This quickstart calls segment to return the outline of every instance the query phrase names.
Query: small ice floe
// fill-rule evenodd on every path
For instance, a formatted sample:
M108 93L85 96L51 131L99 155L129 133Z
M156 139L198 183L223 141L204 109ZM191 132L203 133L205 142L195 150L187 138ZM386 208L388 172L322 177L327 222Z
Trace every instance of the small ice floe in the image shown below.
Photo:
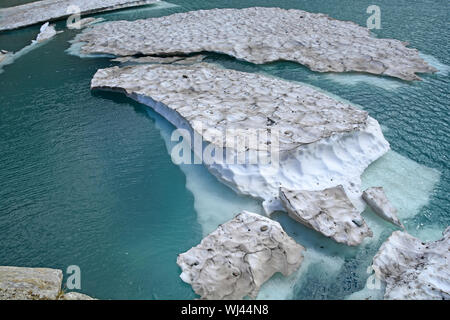
M50 39L56 35L57 33L55 27L54 29L54 25L50 25L49 22L46 22L45 24L41 26L40 31L40 32L37 37L36 40L33 40L33 43L38 42L36 43L40 43Z
M0 299L3 300L94 300L92 297L76 292L63 293L61 290L63 279L63 270L46 268L34 268L10 266L0 266Z
M284 188L280 188L280 198L283 205L290 217L308 227L313 229L338 242L353 246L359 244L367 237L372 237L372 232L358 211L353 205L347 196L342 186L338 186L318 191L295 191Z
M386 220L400 227L404 228L403 224L400 221L397 216L397 209L391 205L382 187L371 187L364 191L362 196L365 201L374 212L381 217Z
M286 234L279 223L266 217L253 213L244 211L233 219L221 225L214 231L202 240L200 244L186 252L178 256L177 263L183 271L180 276L182 280L192 285L194 291L204 299L241 299L247 296L252 298L256 297L262 284L264 283L276 273L281 272L284 276L288 276L298 269L303 260L304 247L298 244Z
M384 299L394 299L409 300L413 299L426 300L450 300L450 270L448 266L448 262L450 258L450 226L443 233L443 238L437 241L425 243L403 231L397 231L392 234L381 247L373 260L373 269L377 277L386 284Z
M56 31L53 25L50 25L48 22L41 26L40 31L36 39L31 41L31 44L28 45L16 52L8 52L4 50L0 50L0 73L4 72L3 71L2 66L9 65L13 63L19 58L23 56L29 52L39 47L44 44L49 40L53 38L57 34L63 31Z

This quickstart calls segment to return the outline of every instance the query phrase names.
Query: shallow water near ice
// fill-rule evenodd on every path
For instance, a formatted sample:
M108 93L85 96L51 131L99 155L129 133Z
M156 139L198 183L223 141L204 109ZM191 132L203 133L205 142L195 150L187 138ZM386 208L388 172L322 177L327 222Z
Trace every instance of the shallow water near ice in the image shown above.
M176 256L197 244L208 233L243 209L262 212L259 201L237 195L219 182L201 165L175 166L170 157L172 125L150 109L119 94L89 92L90 80L97 69L117 65L104 58L80 58L64 52L78 31L65 29L64 22L57 22L57 30L65 30L52 40L16 57L12 64L4 65L0 80L0 265L65 268L70 265L79 265L82 272L82 292L102 299L195 299L192 289L179 278L180 270L176 263ZM407 231L425 241L438 239L450 220L449 209L450 172L447 164L450 147L448 116L449 82L449 49L446 37L449 31L446 1L428 1L412 4L405 0L393 2L378 1L382 15L382 29L373 31L380 37L390 37L406 41L419 50L429 62L440 70L436 75L422 75L423 82L408 83L394 79L356 74L320 74L294 63L281 62L258 66L218 54L208 54L207 61L248 72L262 72L286 79L310 84L361 106L379 121L393 150L371 165L362 176L363 187L382 185L397 209ZM379 291L371 292L366 287L371 259L381 244L396 228L367 210L363 214L375 235L357 248L350 248L336 243L292 221L285 213L279 212L272 215L291 236L307 248L305 262L297 273L288 278L276 275L263 286L258 298L289 299L344 299L356 292L362 296L379 297ZM326 13L333 17L365 24L367 8L372 1L207 1L176 0L166 4L95 15L110 20L155 17L183 11L221 7L277 6ZM39 25L0 34L0 49L17 52L28 45L37 36ZM25 3L25 1L3 1L1 6Z

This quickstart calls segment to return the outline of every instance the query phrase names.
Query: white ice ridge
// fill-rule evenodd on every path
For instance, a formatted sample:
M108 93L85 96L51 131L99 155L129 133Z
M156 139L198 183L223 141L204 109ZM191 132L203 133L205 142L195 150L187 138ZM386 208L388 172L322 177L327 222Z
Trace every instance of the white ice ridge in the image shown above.
M233 219L221 225L214 231L202 240L200 244L186 252L178 256L177 263L182 269L181 279L192 285L194 291L204 299L241 299L247 296L255 299L262 284L279 271L286 276L291 275L302 264L304 248L287 235L278 222L254 213L244 211Z
M207 142L215 141L208 128L221 132L229 128L238 128L241 135L245 137L248 129L255 128L280 132L279 145L280 150L276 171L273 165L255 164L228 164L224 162L205 164L212 174L239 193L263 200L265 211L269 213L282 208L278 195L280 186L293 190L321 190L343 184L347 195L359 210L365 207L361 199L360 176L368 165L388 151L389 147L376 120L368 116L366 112L332 98L308 86L263 75L224 69L205 63L192 65L140 65L121 68L116 67L98 70L91 83L91 89L115 90L126 94L136 100L151 107L178 128L184 128L192 132L200 125L205 131L199 132ZM204 154L207 147L200 151L194 148L197 156ZM264 140L257 146L263 148Z
M373 260L373 268L377 277L386 283L385 299L400 299L404 300L419 299L421 300L440 299L450 300L450 226L443 232L443 238L434 242L424 243L405 232L399 231L394 232L382 246L376 255Z
M89 14L126 8L151 4L160 0L43 0L17 6L0 9L0 31L7 30L11 30L39 23L61 19L68 17L75 13L84 14Z
M358 245L367 237L372 237L372 232L358 211L348 198L342 186L338 186L319 191L296 191L280 188L280 198L284 207L290 216L295 220L333 239L338 242L353 246Z
M224 53L249 62L260 64L280 60L294 61L307 66L313 71L324 72L360 72L390 76L406 80L418 80L416 73L428 73L437 71L423 60L416 49L407 48L405 42L392 39L380 39L372 37L369 30L352 22L335 20L323 14L318 14L292 9L254 7L241 9L224 9L202 10L174 14L164 17L133 21L112 21L86 30L75 38L75 42L83 42L81 54L113 54L117 56L144 55L177 55L187 53L207 51Z

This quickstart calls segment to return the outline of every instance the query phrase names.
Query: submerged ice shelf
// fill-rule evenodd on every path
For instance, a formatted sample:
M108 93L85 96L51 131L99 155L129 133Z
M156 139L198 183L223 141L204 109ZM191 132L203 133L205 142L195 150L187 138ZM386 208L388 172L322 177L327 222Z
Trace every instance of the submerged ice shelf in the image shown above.
M363 184L365 188L370 186L383 185L393 205L399 209L399 216L402 220L413 217L428 200L429 195L439 178L439 172L424 167L391 151L374 163L363 175ZM211 176L206 173L206 169L202 166L179 164L187 176L187 188L193 192L195 199L195 207L205 235L213 230L220 224L232 218L234 213L245 210L260 212L253 200L236 196L215 184ZM321 237L304 232L299 225L292 221L283 220L283 227L288 226L289 233L297 241L309 249L305 254L305 260L300 269L287 278L275 276L262 286L258 298L281 299L293 298L294 289L308 284L308 279L317 271L319 266L326 266L327 271L326 276L331 281L338 275L345 263L343 258L335 256L334 249L330 252L319 248L323 243ZM381 235L389 228L389 224L372 215L364 214L364 218L369 226L373 231L373 238L361 245L365 247L370 247L376 245ZM169 152L175 144L171 139L171 129L165 124L160 123L162 134L167 144ZM140 101L153 107L157 104L154 100L140 96ZM370 295L380 297L380 290L372 290ZM417 185L415 189L401 187L407 185ZM138 101L138 96L130 96ZM163 117L167 117L167 113L162 113ZM413 171L416 175L410 175ZM339 252L345 256L345 252ZM162 110L157 108L157 112Z
M429 73L437 71L423 60L416 49L407 48L404 42L392 39L380 39L372 37L368 29L351 22L332 19L326 15L291 9L253 7L242 9L224 9L200 10L143 20L110 22L90 28L77 36L76 41L83 43L81 53L85 54L106 53L121 56L129 56L138 54L151 55L173 55L207 51L224 53L246 61L258 64L280 60L294 61L307 66L313 71L324 72L360 72L390 76L406 80L418 80L416 73ZM114 41L104 41L105 37Z

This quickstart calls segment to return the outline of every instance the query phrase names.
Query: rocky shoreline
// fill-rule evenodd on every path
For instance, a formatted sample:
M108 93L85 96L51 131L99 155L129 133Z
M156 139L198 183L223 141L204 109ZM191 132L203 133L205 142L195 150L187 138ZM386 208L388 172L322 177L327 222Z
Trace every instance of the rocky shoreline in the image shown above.
M62 291L62 286L63 274L62 270L46 268L31 268L4 266L0 266L0 300L95 300L86 295L76 292L66 292Z

